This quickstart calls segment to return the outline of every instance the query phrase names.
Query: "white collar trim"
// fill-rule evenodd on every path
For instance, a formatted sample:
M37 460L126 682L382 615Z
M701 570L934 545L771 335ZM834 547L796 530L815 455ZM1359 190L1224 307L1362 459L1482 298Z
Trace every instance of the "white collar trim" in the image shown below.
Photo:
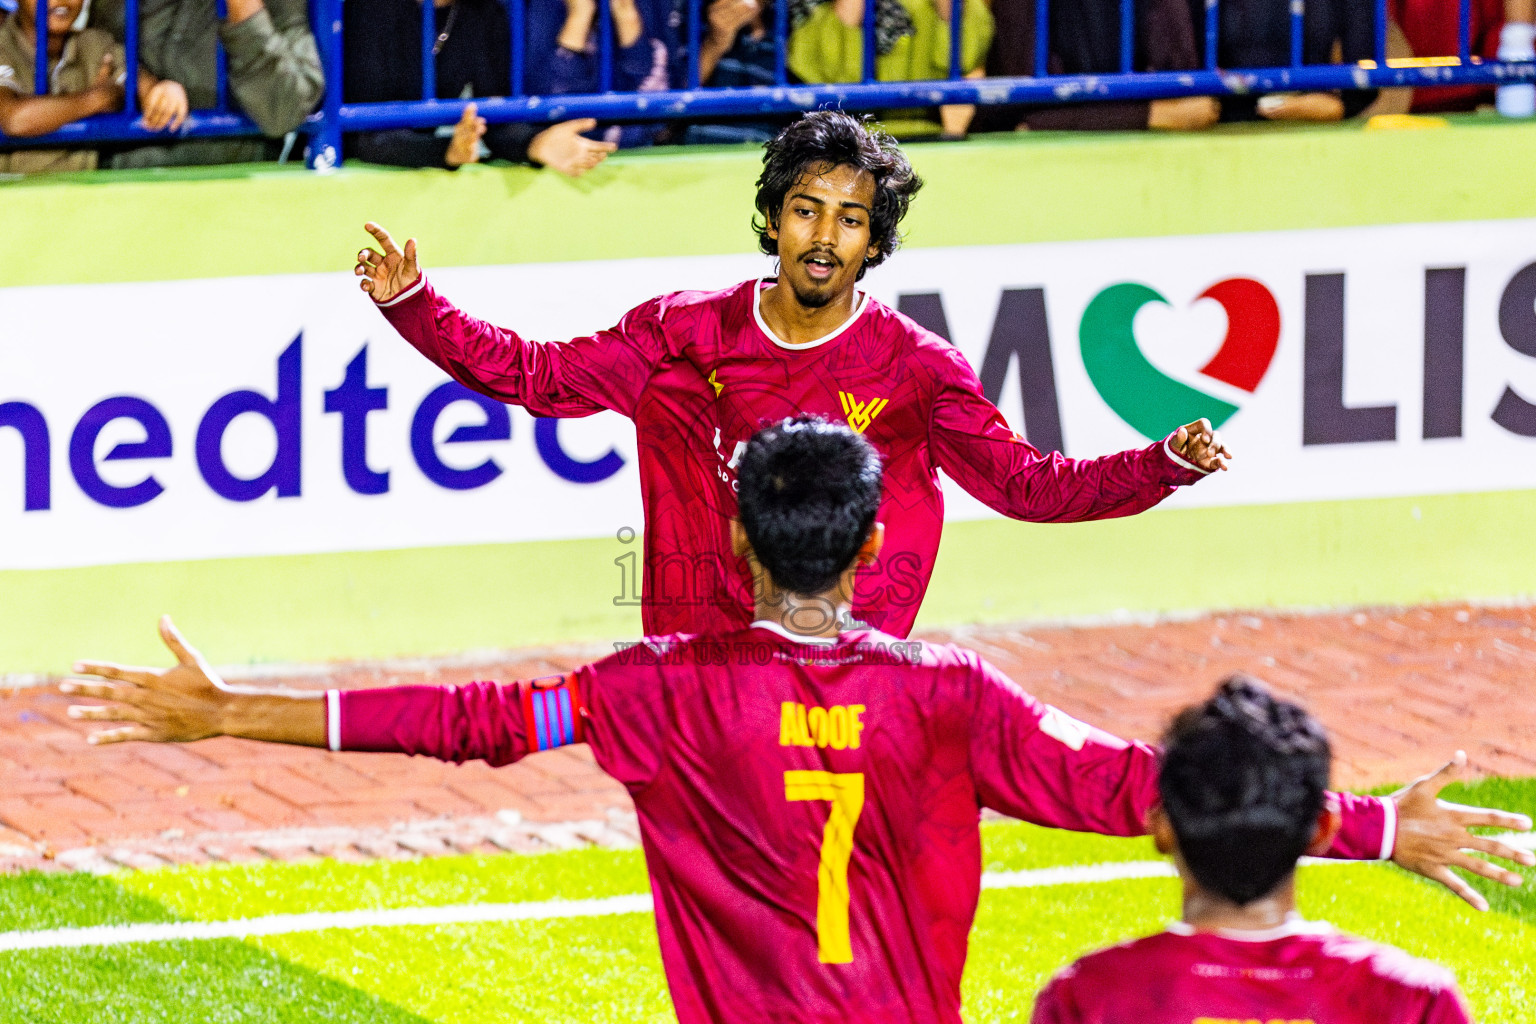
M1284 923L1274 928L1258 930L1234 929L1218 929L1204 934L1213 934L1225 939L1244 942L1265 942L1298 935L1315 934L1330 934L1335 930L1327 922L1310 922L1293 912ZM1173 921L1168 923L1166 930L1172 934L1183 936L1197 935L1197 929L1183 921Z
M761 300L764 293L763 285L771 279L764 276L756 281L752 306L755 320L762 332L778 347L791 351L803 351L818 347L836 338L859 320L869 305L870 297L869 292L862 292L853 312L843 323L833 331L815 340L802 344L790 344L779 338L767 324L761 312Z
M831 647L839 643L840 637L829 637L809 636L795 633L787 629L779 623L767 620L757 620L751 623L751 627L763 629L773 632L790 641L796 643Z

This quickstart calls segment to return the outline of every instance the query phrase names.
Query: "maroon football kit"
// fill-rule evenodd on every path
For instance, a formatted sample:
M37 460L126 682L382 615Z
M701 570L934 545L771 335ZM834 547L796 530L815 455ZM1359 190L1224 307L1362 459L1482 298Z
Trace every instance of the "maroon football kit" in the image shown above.
M654 637L566 675L523 683L333 691L327 695L329 745L338 750L394 751L503 765L539 750L586 741L602 769L626 786L635 803L654 899L662 959L681 1024L794 1021L803 1024L959 1024L961 976L981 882L980 810L983 806L1041 825L1113 835L1138 835L1157 796L1158 757L1153 747L1113 737L1037 702L972 652L860 630L820 643L792 637L775 624L757 623L729 635ZM1341 794L1344 825L1332 854L1373 859L1389 851L1394 829L1390 801Z
M1393 948L1339 933L1328 925L1297 920L1267 932L1220 931L1200 933L1181 923L1171 924L1168 931L1086 956L1057 975L1038 998L1031 1024L1386 1024L1470 1024L1472 1018L1448 970Z
M746 626L752 615L751 582L745 563L731 554L728 521L735 513L735 466L748 439L764 425L805 412L849 424L872 442L884 457L884 492L879 518L887 530L880 559L859 575L852 612L857 620L900 637L909 632L931 577L944 517L939 468L991 508L1013 518L1039 522L1072 522L1129 515L1146 510L1204 473L1174 454L1166 441L1097 459L1071 460L1058 453L1042 454L1009 428L958 348L863 294L852 317L832 335L794 347L778 340L762 319L758 299L767 281L749 281L719 292L675 292L638 305L609 330L565 342L535 342L467 315L446 300L424 278L380 308L399 334L464 386L542 416L579 417L613 409L635 421L645 521L642 614L645 634L715 633Z

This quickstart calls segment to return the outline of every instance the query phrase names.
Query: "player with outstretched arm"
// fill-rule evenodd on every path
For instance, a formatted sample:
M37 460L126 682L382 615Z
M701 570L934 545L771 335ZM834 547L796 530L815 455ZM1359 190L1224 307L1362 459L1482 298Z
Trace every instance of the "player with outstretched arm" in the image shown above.
M1330 1024L1470 1024L1472 1019L1449 971L1391 947L1341 934L1325 923L1304 921L1296 909L1295 872L1299 856L1339 829L1338 815L1325 802L1332 750L1321 724L1296 705L1277 699L1254 680L1233 676L1209 700L1178 715L1166 737L1159 786L1162 803L1150 813L1151 832L1160 852L1173 855L1183 886L1182 916L1163 932L1088 955L1058 974L1037 999L1032 1024L1185 1024L1202 1021L1326 1022Z
M401 752L503 765L556 746L586 741L602 769L626 786L635 803L652 889L663 964L681 1024L799 1020L863 1024L958 1024L960 982L981 879L980 808L987 807L1046 826L1116 835L1140 835L1157 796L1158 753L1146 744L1123 741L1040 704L971 651L842 627L858 567L879 555L880 459L871 444L844 425L798 418L757 433L739 460L740 516L731 526L734 550L752 564L756 619L745 628L712 635L655 637L566 675L528 682L422 686L307 694L228 687L163 619L160 629L178 664L165 672L87 661L76 668L106 682L68 681L63 692L111 702L69 711L76 718L123 723L91 736L94 743L130 740L187 741L220 734L349 750ZM1468 848L1530 864L1532 854L1469 833L1466 826L1530 827L1521 815L1439 805L1431 782L1388 799L1334 795L1345 826L1328 851L1342 857L1376 858L1395 818L1398 852L1432 875L1458 865L1515 885L1520 876L1462 852Z
M355 272L389 323L425 356L466 387L539 416L580 417L611 409L635 421L644 514L643 632L718 632L745 626L752 616L752 582L729 546L736 471L746 441L762 425L804 412L846 422L870 440L884 457L886 496L880 513L888 534L881 556L860 575L851 610L855 619L900 637L909 632L933 572L944 517L938 469L999 513L1033 522L1075 522L1136 514L1223 465L1228 452L1208 422L1200 420L1145 448L1085 461L1041 453L1007 426L964 356L951 344L857 289L860 278L895 252L900 223L922 182L890 137L839 111L817 111L792 124L767 146L756 198L760 249L778 259L777 277L750 280L719 292L676 292L643 302L610 329L566 342L535 342L459 311L423 275L414 238L400 248L381 225L366 225L380 247L359 252Z

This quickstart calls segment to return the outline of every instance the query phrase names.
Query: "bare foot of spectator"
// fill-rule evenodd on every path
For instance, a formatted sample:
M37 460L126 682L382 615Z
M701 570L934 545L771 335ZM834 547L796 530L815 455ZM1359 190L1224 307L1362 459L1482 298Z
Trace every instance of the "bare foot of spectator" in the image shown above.
M596 16L596 0L565 0L567 14L557 39L557 44L567 50L578 54L584 52L587 42L592 30L593 21Z
M1257 102L1257 113L1270 120L1327 122L1341 120L1344 115L1344 107L1341 98L1331 93L1310 92L1287 95L1273 94L1261 97Z
M1220 113L1219 103L1211 96L1193 96L1177 98L1152 100L1147 126L1152 129L1175 131L1196 131L1210 128L1218 121Z
M640 37L644 29L643 21L634 0L610 0L610 8L613 20L613 29L620 49L626 49L634 45Z
M487 127L485 120L477 116L477 106L472 103L467 105L461 118L455 127L445 158L445 162L449 168L456 168L465 164L478 162L480 158L479 147Z
M572 178L578 178L599 164L618 147L612 142L594 142L581 135L595 128L598 123L593 119L578 119L557 124L541 132L532 139L529 145L528 154L531 160Z

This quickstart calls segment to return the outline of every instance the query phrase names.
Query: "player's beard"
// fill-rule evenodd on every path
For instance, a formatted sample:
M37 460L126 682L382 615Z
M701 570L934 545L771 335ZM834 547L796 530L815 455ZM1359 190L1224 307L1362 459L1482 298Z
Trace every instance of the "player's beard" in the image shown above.
M827 305L835 296L835 290L817 288L814 284L808 287L798 282L793 282L792 287L798 304L804 308L819 309ZM813 288L817 290L809 290Z
M799 305L808 309L819 309L825 307L840 293L835 280L842 268L841 262L837 263L833 277L820 283L807 276L803 278L790 274L792 289ZM801 273L804 273L804 263L800 261ZM836 256L829 253L835 261Z

